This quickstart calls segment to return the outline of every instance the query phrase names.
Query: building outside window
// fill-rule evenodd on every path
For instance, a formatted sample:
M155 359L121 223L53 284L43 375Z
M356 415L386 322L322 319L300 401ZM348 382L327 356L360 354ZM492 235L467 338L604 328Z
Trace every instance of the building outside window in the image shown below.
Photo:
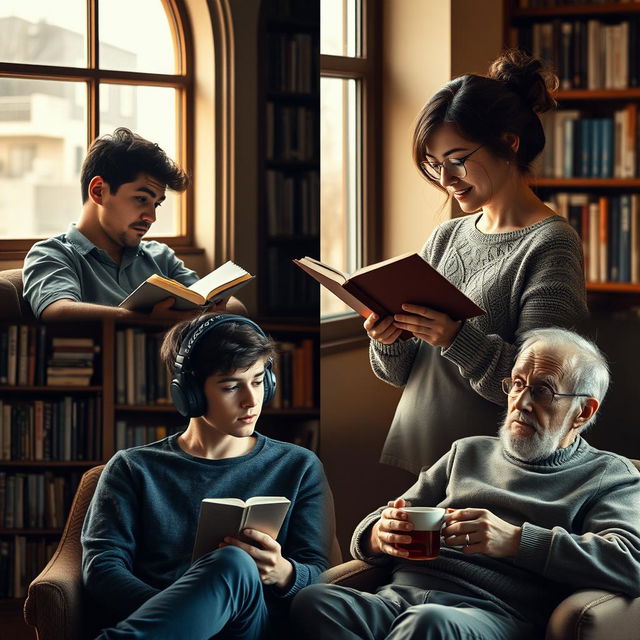
M47 0L4 0L0 6L0 193L0 251L23 255L35 240L65 231L69 223L77 220L81 209L79 178L81 161L91 140L122 125L155 142L189 171L190 165L191 56L186 13L180 0L57 0L54 4ZM189 195L167 194L152 233L175 245L191 244L192 231Z

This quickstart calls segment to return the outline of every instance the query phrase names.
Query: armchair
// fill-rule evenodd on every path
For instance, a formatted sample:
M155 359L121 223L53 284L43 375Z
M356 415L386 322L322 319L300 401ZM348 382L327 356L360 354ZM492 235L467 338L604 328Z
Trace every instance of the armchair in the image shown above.
M0 320L12 321L35 320L29 304L23 299L23 288L22 269L17 268L15 269L0 270Z
M640 598L632 598L596 589L579 590L560 603L551 616L546 629L545 640L638 640L640 625ZM372 565L359 560L351 560L328 570L322 574L320 581L331 584L337 584L373 593L376 588L391 581L391 574L386 568ZM640 470L640 460L632 460L633 464Z
M80 640L95 636L101 627L101 616L95 605L83 591L81 563L82 551L80 536L85 516L104 465L100 465L88 470L82 477L74 498L62 536L54 555L46 566L30 585L24 608L24 618L27 623L36 628L38 640ZM334 537L330 560L332 565L342 562L341 552L337 541Z

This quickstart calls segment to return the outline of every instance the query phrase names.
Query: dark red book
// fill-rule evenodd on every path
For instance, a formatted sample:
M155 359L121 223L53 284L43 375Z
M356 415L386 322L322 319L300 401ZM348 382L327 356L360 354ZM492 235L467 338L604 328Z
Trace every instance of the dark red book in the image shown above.
M349 276L319 261L309 257L292 261L314 278L362 316L366 318L371 312L375 312L380 318L393 314L402 313L402 303L409 303L425 306L445 313L454 319L461 320L483 314L484 311L435 269L417 253L409 253L361 268Z

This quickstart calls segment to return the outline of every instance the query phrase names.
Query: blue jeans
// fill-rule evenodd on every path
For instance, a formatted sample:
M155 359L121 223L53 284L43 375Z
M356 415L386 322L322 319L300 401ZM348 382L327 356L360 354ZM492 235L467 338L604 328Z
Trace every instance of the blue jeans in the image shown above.
M266 636L268 627L268 613L257 568L252 558L243 550L230 546L212 552L202 557L177 581L148 600L129 616L114 627L102 630L95 640L131 640L135 639L154 640L206 640L222 632L221 637L230 640L260 640Z
M291 621L293 637L302 640L527 640L534 638L534 627L494 602L468 596L401 585L386 585L373 594L337 585L317 584L305 588L296 595L292 604Z

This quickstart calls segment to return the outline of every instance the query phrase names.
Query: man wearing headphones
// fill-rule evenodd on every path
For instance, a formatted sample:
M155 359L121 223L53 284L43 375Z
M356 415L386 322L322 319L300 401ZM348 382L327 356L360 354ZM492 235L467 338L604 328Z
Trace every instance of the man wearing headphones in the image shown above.
M82 535L84 583L90 595L109 615L98 638L178 638L206 640L220 633L226 638L257 640L280 631L291 597L328 567L328 548L334 532L328 530L331 501L321 463L312 452L292 444L272 440L254 431L263 403L272 399L276 383L272 368L274 342L254 323L243 316L205 314L197 319L179 323L168 332L160 351L165 363L173 368L172 399L179 412L190 419L185 430L154 443L117 452L103 471L85 521ZM202 498L238 497L245 500L256 495L285 495L292 503L276 540L261 531L246 529L242 532L253 544L229 537L220 547L190 564L200 505Z

